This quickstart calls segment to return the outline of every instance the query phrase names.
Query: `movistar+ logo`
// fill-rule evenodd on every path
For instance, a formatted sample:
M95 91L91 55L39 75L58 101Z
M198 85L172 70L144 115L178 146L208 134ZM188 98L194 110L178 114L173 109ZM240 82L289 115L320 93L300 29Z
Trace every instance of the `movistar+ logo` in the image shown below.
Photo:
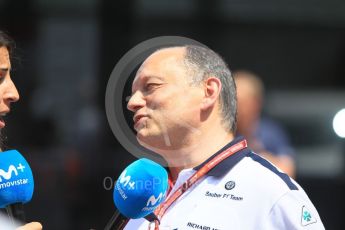
M28 179L24 179L11 180L14 173L15 176L18 176L18 172L19 172L23 173L25 168L20 162L18 165L19 166L11 165L10 165L7 171L0 169L0 189L8 188L9 187L23 185L28 183ZM10 180L12 181L4 181L2 180Z
M158 197L156 199L154 195L151 196L148 200L146 205L147 207L150 206L155 206L157 203L158 202L162 200L164 195L163 193L160 193Z
M22 172L24 172L25 166L24 166L20 163L19 162L18 167L14 166L15 165L10 165L7 171L7 172L2 169L0 169L0 182L2 182L2 178L7 180L11 179L13 173L13 171L15 175L18 176L18 172L17 169L21 171Z
M125 169L124 172L121 174L119 179L121 184L124 184L122 185L126 186L128 185L130 190L134 190L135 188L135 182L133 181L131 181L131 177L130 175L126 175L127 171Z
M162 192L158 195L157 199L154 195L150 196L147 202L146 207L143 208L142 211L154 211L156 207L164 198L164 194Z

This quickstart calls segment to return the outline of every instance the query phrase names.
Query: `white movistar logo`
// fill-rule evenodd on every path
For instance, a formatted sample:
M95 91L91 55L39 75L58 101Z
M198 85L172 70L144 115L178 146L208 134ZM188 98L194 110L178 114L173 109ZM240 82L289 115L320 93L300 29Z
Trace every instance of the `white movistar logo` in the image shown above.
M20 170L22 171L20 172L24 172L24 168L25 168L21 163L17 166L19 167L13 166L15 165L10 165L7 171L7 172L2 169L0 169L0 182L2 182L2 178L7 180L11 179L13 173L13 171L15 175L18 176L18 172L17 169Z
M7 171L5 171L2 169L0 169L0 189L8 188L9 187L22 185L28 183L28 179L21 179L9 181L2 183L3 181L3 179L8 180L10 180L14 172L15 176L18 176L18 171L23 172L24 172L25 165L24 167L20 162L17 167L13 165L10 165Z
M155 210L156 206L157 203L158 205L158 201L159 202L164 198L164 194L161 192L157 198L153 195L149 198L146 205L142 210L143 211L147 211L151 212Z
M163 197L163 193L160 193L158 197L156 199L154 195L153 195L148 199L146 207L147 206L155 206L157 202L159 202Z
M131 181L131 177L130 175L126 175L127 171L125 170L120 176L119 180L121 181L119 182L125 186L127 186L128 184L129 188L130 189L134 189L135 183L134 181Z

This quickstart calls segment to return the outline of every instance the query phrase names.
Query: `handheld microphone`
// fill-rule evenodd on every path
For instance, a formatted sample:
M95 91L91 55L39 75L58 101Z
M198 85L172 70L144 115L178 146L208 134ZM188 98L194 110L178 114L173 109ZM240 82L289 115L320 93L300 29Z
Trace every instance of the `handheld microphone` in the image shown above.
M115 184L113 195L113 199L117 210L105 228L106 230L119 229L123 228L129 218L134 219L151 216L154 210L158 207L161 202L165 200L168 187L168 175L166 170L160 165L148 159L142 158L129 165L121 174Z
M6 208L9 217L12 223L14 223L16 219L25 223L25 215L23 205L31 200L33 194L34 186L34 182L32 172L30 167L28 163L22 155L16 150L8 150L10 151L1 152L0 155L0 208Z

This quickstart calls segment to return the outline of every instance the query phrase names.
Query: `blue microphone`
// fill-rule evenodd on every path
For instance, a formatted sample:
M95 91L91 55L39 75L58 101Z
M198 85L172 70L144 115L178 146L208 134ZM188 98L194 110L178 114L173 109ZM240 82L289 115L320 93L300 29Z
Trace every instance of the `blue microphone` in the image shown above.
M168 187L168 175L166 170L160 165L148 159L142 158L129 165L121 174L115 184L113 199L118 211L112 218L105 229L121 229L120 225L123 225L124 219L130 218L135 219L150 216L159 205L165 199Z
M0 208L6 208L8 214L12 221L15 219L25 222L25 217L23 208L23 204L24 204L30 201L32 197L34 188L34 184L33 175L30 167L28 163L22 155L16 150L8 150L10 151L1 152L0 155Z

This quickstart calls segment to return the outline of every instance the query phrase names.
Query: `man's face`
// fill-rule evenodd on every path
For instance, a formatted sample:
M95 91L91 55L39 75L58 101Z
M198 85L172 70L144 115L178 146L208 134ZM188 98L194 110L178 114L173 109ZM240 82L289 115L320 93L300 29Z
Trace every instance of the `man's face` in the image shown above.
M200 108L203 92L202 87L190 85L190 78L182 62L185 50L182 48L172 48L159 51L150 56L142 65L138 71L132 85L132 96L128 103L128 109L134 112L134 127L137 132L137 140L144 146L150 149L176 149L182 147L184 144L185 137L196 131L200 122Z
M19 100L19 95L17 90L12 80L11 81L10 73L11 65L8 51L6 47L0 47L0 130L5 127L5 122L3 118L6 114L10 112L10 104Z

